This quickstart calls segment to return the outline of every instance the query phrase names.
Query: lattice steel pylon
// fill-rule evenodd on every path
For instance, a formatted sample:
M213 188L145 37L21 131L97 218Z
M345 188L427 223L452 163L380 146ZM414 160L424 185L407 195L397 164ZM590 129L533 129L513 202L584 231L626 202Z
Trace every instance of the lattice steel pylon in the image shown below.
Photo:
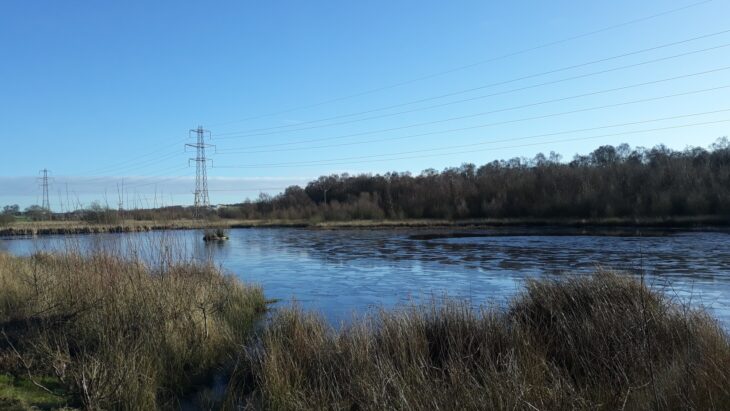
M196 158L190 158L188 164L192 161L196 161L196 185L194 193L194 217L199 218L203 216L203 212L210 207L210 203L207 184L207 161L210 160L206 157L205 150L208 147L214 147L214 145L205 143L205 137L211 138L211 134L209 130L205 130L200 126L196 129L191 129L189 133L195 133L196 140L196 144L186 144L185 147L191 147L196 149Z
M45 214L51 211L48 191L49 185L48 170L44 168L38 172L42 175L39 179L41 184L42 190L42 204L41 206Z

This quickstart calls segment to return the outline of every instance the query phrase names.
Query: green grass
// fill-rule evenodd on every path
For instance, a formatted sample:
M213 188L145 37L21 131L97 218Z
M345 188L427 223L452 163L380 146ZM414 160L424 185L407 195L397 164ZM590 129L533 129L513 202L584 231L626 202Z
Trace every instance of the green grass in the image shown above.
M51 393L37 386L30 380L26 378L18 378L8 374L0 374L0 409L12 409L23 410L35 408L40 409L49 410L66 408L71 400L70 396L56 377L47 376L34 379L39 383L53 392Z

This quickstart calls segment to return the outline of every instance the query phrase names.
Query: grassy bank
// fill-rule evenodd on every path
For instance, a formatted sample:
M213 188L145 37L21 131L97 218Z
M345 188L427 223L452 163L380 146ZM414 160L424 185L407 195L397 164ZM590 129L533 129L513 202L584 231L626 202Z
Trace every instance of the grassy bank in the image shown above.
M225 368L265 307L262 290L244 285L208 264L163 262L154 266L112 255L81 256L71 253L63 255L38 254L26 259L0 254L0 405L17 407L63 405L93 409L141 409L174 408L191 390Z
M675 228L724 227L730 225L730 216L697 216L692 217L640 218L598 218L586 219L564 218L511 218L446 220L442 219L401 219L326 221L321 220L281 219L240 220L236 219L217 219L204 221L188 219L162 220L126 220L111 224L96 224L83 221L29 221L15 222L0 228L0 236L25 236L46 235L89 234L113 232L142 232L146 231L215 228L228 229L232 228L281 227L324 229L431 228L482 228L505 227L528 227L605 228L627 227L632 228Z
M191 229L199 229L211 227L217 227L226 228L230 226L230 221L205 221L186 219L176 220L121 220L112 224L94 223L78 220L25 221L15 222L0 228L0 236L24 236L47 235L88 234L115 232L140 232L162 230Z
M706 314L677 305L633 279L602 273L590 278L575 278L557 282L545 280L529 282L524 293L515 299L506 310L476 310L459 301L382 312L357 320L351 325L335 331L321 317L296 308L284 310L273 318L260 337L260 349L250 351L237 370L238 389L231 389L231 404L246 398L248 389L254 389L252 408L287 410L322 409L461 409L546 410L569 409L730 409L730 345L727 334Z

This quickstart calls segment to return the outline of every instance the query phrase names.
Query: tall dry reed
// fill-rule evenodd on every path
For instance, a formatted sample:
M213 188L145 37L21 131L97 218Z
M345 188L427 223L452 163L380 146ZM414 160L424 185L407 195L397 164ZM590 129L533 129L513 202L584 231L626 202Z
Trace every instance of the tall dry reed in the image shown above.
M209 378L236 352L265 306L262 289L243 285L234 278L223 274L211 264L191 261L181 262L163 258L156 261L122 257L118 254L98 251L89 255L71 252L60 254L38 253L30 257L14 257L0 253L0 371L32 376L56 376L69 390L78 404L88 409L152 409L177 407L179 400L193 387Z
M229 393L229 406L283 410L328 409L372 410L381 409L419 410L486 409L564 410L568 409L730 409L730 345L727 334L705 313L676 304L659 292L651 290L636 279L605 272L589 277L529 281L523 293L515 298L506 309L472 309L466 302L454 301L381 312L361 318L345 328L334 329L319 316L296 308L284 309L272 318L260 337L259 345L251 347L243 358Z

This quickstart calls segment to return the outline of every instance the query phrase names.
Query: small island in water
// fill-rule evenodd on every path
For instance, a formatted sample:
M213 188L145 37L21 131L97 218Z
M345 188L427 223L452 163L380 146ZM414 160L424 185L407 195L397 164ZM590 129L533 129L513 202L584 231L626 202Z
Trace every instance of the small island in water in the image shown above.
M215 242L228 241L229 237L226 231L222 228L218 228L214 230L206 230L203 237L203 241L208 242Z

